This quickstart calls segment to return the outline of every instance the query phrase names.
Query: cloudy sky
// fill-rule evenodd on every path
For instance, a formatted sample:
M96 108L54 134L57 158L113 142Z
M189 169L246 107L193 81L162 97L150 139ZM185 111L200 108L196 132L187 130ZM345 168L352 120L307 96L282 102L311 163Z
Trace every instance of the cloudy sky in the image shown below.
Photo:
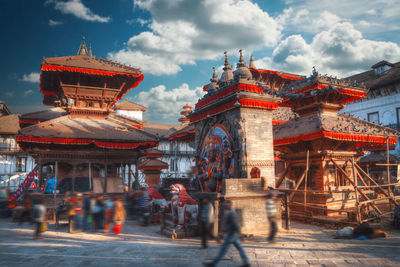
M0 45L2 53L0 79L0 100L6 101L12 112L23 113L44 109L39 91L39 81L40 64L43 57L76 55L82 36L86 36L87 43L91 43L95 56L113 60L140 68L144 74L144 80L139 87L132 90L124 97L148 107L145 119L152 122L176 124L180 109L186 103L194 105L202 95L202 86L208 83L214 67L221 69L224 51L228 51L232 65L236 65L239 49L243 49L247 60L252 53L259 68L309 75L314 65L319 72L342 77L369 69L375 63L383 59L393 62L400 62L400 0L376 0L372 1L358 0L278 0L274 1L250 0L59 0L0 0L0 19L2 34Z

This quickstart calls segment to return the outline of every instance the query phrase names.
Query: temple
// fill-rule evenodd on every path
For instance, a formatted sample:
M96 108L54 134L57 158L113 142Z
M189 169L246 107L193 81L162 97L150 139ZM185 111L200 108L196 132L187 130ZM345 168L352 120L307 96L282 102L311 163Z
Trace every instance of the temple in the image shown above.
M44 185L45 180L54 177L59 178L55 183L56 188L61 193L68 191L74 191L78 192L91 191L98 193L116 193L124 190L122 177L126 167L137 163L144 150L158 145L158 138L154 134L143 130L143 123L134 117L118 115L113 106L119 100L132 88L137 87L144 78L140 70L111 61L93 56L83 41L76 56L44 58L41 65L40 84L40 91L43 95L43 104L55 107L48 110L22 115L20 122L21 128L17 141L23 149L33 155L38 165L39 186ZM138 108L143 111L143 106Z
M283 97L281 105L291 107L296 117L274 127L274 146L286 164L286 168L276 184L277 189L282 185L286 177L289 182L291 204L293 211L308 211L317 216L345 214L360 204L361 200L366 201L364 206L367 211L370 206L381 215L382 213L373 202L368 202L372 196L357 188L358 184L365 187L373 182L370 178L355 162L370 149L374 147L384 147L388 144L393 145L397 144L398 131L347 115L338 113L346 104L366 97L366 90L364 86L353 82L320 75L314 70L313 75L290 84L281 90Z

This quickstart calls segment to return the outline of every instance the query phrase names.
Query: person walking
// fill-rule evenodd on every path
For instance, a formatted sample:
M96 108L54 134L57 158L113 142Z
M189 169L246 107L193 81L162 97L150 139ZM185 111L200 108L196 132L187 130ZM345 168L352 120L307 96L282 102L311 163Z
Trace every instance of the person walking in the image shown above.
M42 224L45 222L46 208L43 203L43 199L41 198L40 198L36 200L36 204L33 206L32 211L32 219L36 227L36 228L34 231L33 239L37 240L41 240L40 234L42 231Z
M108 233L110 225L113 219L113 204L114 206L112 199L109 198L111 197L105 196L104 195L105 203L105 215L104 232L105 234Z
M83 197L82 214L83 212L83 230L85 231L89 231L91 228L91 217L90 219L92 208L92 200L91 202L92 197L90 193L85 193Z
M114 232L114 233L118 235L121 231L122 227L126 217L126 214L125 209L121 200L121 197L117 196L115 199L114 205L113 220L114 225L112 229Z
M277 210L276 202L277 198L277 195L275 191L271 190L268 194L267 196L266 205L267 214L270 225L270 233L268 239L269 243L275 243L274 239L277 232L277 224L276 220Z
M94 224L94 230L97 231L98 231L104 228L104 223L105 209L103 199L101 195L99 196L97 196L96 201L94 208L93 214Z
M206 266L215 266L225 255L228 251L231 244L233 244L238 251L243 262L243 267L250 266L250 263L244 250L241 245L239 241L240 232L240 228L239 224L237 220L236 212L232 208L232 203L230 200L226 200L223 205L225 213L223 218L222 225L222 230L226 235L223 243L219 251L217 256L211 261L207 261L203 263Z
M210 234L211 229L214 222L214 210L213 206L209 199L207 197L203 199L202 204L199 215L200 230L201 238L202 238L201 243L201 247L202 249L206 249L208 247L207 243L207 239Z

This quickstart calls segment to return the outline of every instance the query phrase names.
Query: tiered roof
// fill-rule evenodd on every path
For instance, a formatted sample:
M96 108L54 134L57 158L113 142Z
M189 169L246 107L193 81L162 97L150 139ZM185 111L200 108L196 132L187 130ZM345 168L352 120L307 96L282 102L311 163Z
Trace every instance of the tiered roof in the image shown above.
M25 146L35 143L61 145L87 145L105 148L126 149L131 149L139 147L143 148L157 146L157 138L153 135L137 128L134 124L130 125L117 115L111 114L106 119L98 118L75 118L68 115L64 116L21 129L20 135L17 140Z
M274 145L278 147L297 143L300 141L307 141L324 138L326 139L346 141L354 143L358 147L364 147L373 144L385 144L389 135L389 144L397 144L398 131L346 115L338 115L338 111L343 108L346 103L366 97L366 90L364 86L357 84L352 81L336 79L336 78L320 75L314 70L313 76L293 83L286 87L281 91L281 95L284 99L284 103L291 107L299 115L292 119L274 128Z

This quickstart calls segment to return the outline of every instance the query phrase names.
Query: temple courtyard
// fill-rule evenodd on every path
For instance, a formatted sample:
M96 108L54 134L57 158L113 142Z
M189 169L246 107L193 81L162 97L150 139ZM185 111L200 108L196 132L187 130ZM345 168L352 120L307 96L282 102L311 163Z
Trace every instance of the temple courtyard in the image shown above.
M22 227L8 220L0 219L0 266L150 266L202 266L202 262L215 256L219 247L215 241L211 241L207 250L199 249L201 241L197 238L190 239L172 240L157 233L159 226L140 227L133 221L128 221L124 227L123 234L116 236L111 234L107 235L96 233L84 233L72 234L66 233L66 228L55 231L53 223L49 225L49 230L43 234L44 240L32 240L32 226L26 223ZM385 239L363 240L345 240L333 239L334 230L317 226L292 222L291 230L280 230L276 244L270 244L265 241L266 237L256 237L250 238L242 243L253 266L292 266L296 265L315 266L400 266L400 231L388 230L389 238ZM241 264L240 257L235 249L231 248L228 254L218 266L237 266Z

